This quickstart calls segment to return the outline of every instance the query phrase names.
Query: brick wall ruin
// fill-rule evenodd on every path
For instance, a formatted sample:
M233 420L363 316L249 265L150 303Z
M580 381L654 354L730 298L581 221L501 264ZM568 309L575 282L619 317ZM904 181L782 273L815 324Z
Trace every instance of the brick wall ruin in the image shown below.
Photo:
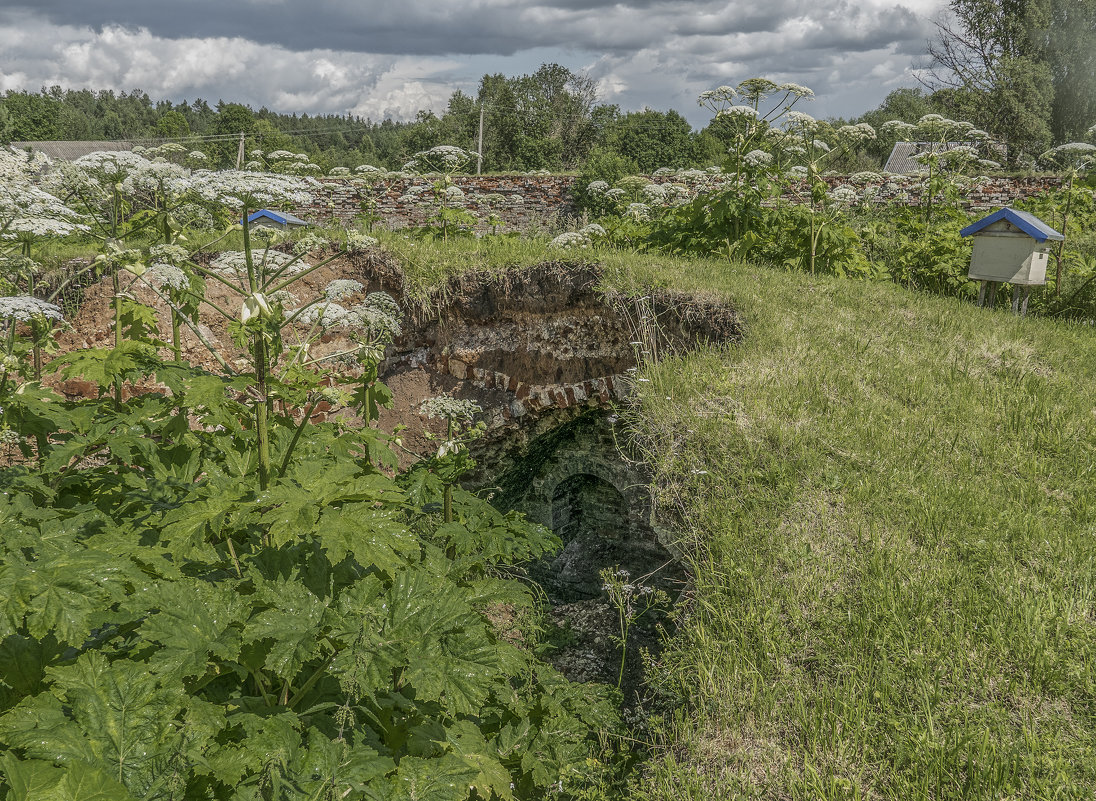
M452 183L464 196L453 205L462 206L480 219L479 230L490 229L489 219L493 214L505 229L555 228L561 218L579 215L570 193L578 177L563 175L491 175L487 176L455 176ZM424 224L433 211L427 202L431 181L423 176L368 184L362 181L330 178L320 179L323 187L312 204L292 211L310 222L335 222L347 224L368 210L381 219L386 228L400 228ZM999 207L1062 186L1062 179L1051 176L1034 177L993 177L974 184L964 192L964 206L973 210ZM887 176L881 180L858 185L848 176L831 176L824 179L833 187L847 185L860 190L869 185L877 190L873 200L877 202L900 202L916 206L921 202L924 180L923 176ZM784 198L794 202L804 193L805 186L796 186ZM658 183L673 183L680 180L674 176L659 176L651 179Z

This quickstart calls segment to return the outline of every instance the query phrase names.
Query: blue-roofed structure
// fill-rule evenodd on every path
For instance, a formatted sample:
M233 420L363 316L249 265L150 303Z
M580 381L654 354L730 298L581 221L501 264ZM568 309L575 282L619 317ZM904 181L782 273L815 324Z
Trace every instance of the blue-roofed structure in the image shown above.
M1002 221L1034 239L1038 243L1043 243L1049 240L1056 241L1064 241L1064 236L1036 217L1028 212L1005 207L962 229L959 234L964 237L974 235L987 229Z
M1025 314L1031 287L1046 284L1046 273L1052 241L1064 241L1064 236L1030 213L1006 207L994 212L961 230L962 237L972 236L974 244L968 278L982 282L979 291L979 305L983 304L988 289L988 304L992 308L997 287L1004 282L1013 286L1013 310Z
M262 226L275 227L283 229L305 226L310 225L307 222L287 212L279 212L266 209L261 209L248 216L248 223Z

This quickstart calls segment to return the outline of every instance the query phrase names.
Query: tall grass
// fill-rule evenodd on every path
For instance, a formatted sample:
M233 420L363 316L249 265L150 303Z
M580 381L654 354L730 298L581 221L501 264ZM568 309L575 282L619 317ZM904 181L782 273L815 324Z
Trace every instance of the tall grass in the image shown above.
M1096 790L1096 525L1096 399L1092 378L1096 332L1083 326L978 310L970 304L907 292L895 286L827 279L717 262L621 257L611 260L609 283L638 291L655 283L722 294L742 312L748 331L744 345L702 350L647 367L632 422L656 472L660 503L678 518L696 580L676 638L651 674L665 706L660 754L634 784L635 798L1091 798Z

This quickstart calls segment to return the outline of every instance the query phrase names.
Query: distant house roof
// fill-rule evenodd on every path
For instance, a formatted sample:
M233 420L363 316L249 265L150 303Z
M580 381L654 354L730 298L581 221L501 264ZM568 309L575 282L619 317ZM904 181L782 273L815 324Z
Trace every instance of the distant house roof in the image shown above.
M11 147L21 150L29 149L40 152L54 160L73 161L94 152L109 151L130 151L138 143L114 139L113 141L34 141L12 142Z
M918 154L928 151L935 152L942 152L949 151L961 146L979 146L979 143L970 141L955 141L951 142L896 142L883 168L884 172L896 174L913 174L926 171L926 167L914 158ZM998 142L993 142L978 148L987 147L992 152L996 153L998 158L1004 159L1007 154L1006 146Z
M901 174L910 174L925 171L925 165L915 159L916 155L927 151L940 152L950 150L963 143L957 142L937 143L923 142L897 142L894 146L883 169L886 173Z
M961 236L969 236L977 233L993 223L1004 220L1017 228L1040 243L1050 240L1059 241L1064 240L1064 236L1030 213L1005 207L968 226L960 231Z
M306 221L286 212L278 212L265 209L261 209L248 216L248 223L264 218L268 219L282 226L305 226L309 225Z

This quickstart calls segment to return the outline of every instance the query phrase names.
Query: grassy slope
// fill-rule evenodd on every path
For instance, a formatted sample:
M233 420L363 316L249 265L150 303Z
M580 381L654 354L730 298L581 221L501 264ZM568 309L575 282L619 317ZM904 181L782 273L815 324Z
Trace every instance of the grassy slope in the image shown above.
M655 678L664 693L682 706L665 721L667 748L634 786L636 798L998 798L1091 797L1096 787L1096 605L1096 495L1094 491L1096 330L986 311L887 285L820 279L725 263L611 257L612 284L715 291L735 303L749 326L746 343L721 352L704 351L648 368L636 419L658 473L663 504L678 508L696 573L695 599Z

